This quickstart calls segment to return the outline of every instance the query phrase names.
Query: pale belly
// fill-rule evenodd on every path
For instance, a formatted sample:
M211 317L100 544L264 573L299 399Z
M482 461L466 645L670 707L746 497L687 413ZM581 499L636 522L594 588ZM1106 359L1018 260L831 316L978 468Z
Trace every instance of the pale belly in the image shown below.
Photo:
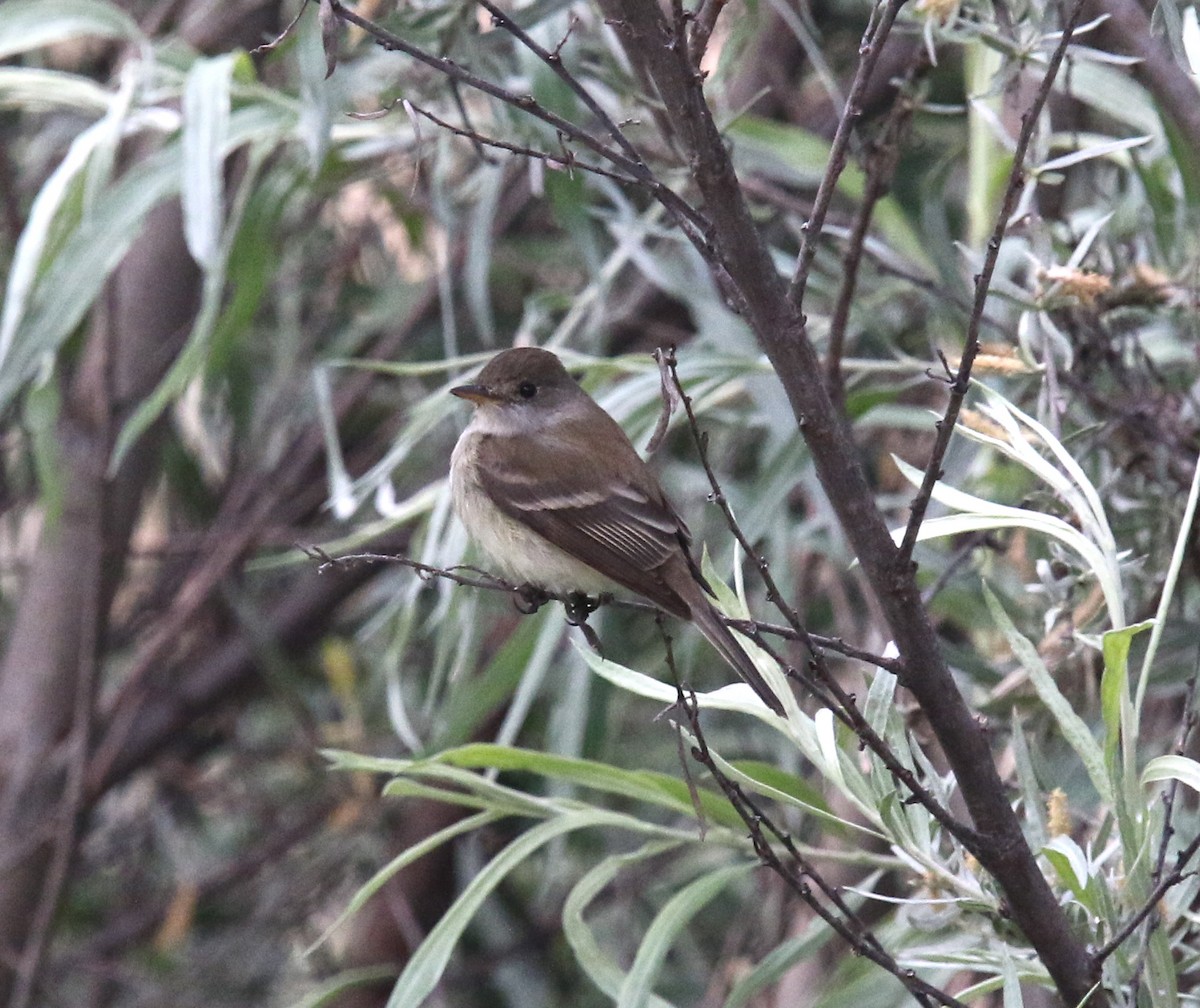
M604 594L628 594L620 586L591 567L577 560L532 530L501 512L491 501L476 479L473 439L463 438L455 447L451 465L451 482L455 509L472 539L490 559L498 575L515 584L530 584L559 595L581 592L593 596Z

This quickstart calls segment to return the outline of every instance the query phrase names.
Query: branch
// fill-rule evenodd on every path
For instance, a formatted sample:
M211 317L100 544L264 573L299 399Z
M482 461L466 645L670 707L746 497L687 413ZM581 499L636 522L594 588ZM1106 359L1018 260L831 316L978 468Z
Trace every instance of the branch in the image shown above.
M844 409L844 390L841 367L850 308L856 290L861 260L867 235L877 203L887 192L899 160L901 142L911 121L916 105L905 89L929 66L927 51L922 47L920 59L910 67L905 85L899 93L867 158L865 189L849 235L842 259L842 280L830 319L828 347L826 358L826 377L833 399ZM805 231L804 240L810 236Z
M583 103L627 157L641 168L640 178L644 180L653 177L638 151L608 114L564 65L559 50L551 52L543 48L500 8L490 0L477 0L478 4L491 14L495 25L507 31L548 66L571 90Z
M333 11L341 19L360 28L387 50L400 51L438 71L448 78L492 96L513 108L529 114L553 127L562 135L585 146L632 177L661 203L689 238L700 248L708 244L705 235L709 226L705 217L657 178L636 155L632 158L608 146L586 131L541 105L532 95L515 93L473 73L450 59L437 56L411 43L365 18L338 0L332 0Z
M1142 906L1095 955L1095 961L1097 968L1130 937L1137 928L1157 907L1160 900L1169 889L1185 880L1187 876L1183 869L1200 849L1200 835L1196 835L1191 842L1177 854L1174 869L1160 880Z
M470 140L479 147L491 147L529 158L546 162L549 167L571 171L576 169L627 184L637 185L639 181L628 175L577 160L573 152L565 148L561 154L555 154L489 137L473 129L456 126L419 106L408 103L413 112L427 119L446 131Z
M860 741L877 756L895 780L906 788L914 800L926 808L937 822L978 858L979 838L959 821L919 782L911 769L904 764L858 709L855 697L846 690L830 669L793 607L786 603L764 557L756 551L736 519L708 458L705 438L700 430L690 397L686 393L679 378L674 350L655 351L656 359L664 362L686 414L698 453L711 487L711 498L721 509L728 526L747 556L753 559L769 599L785 617L795 638L808 650L815 679L806 672L792 667L765 644L757 632L750 635L789 673L856 734ZM904 681L908 673L902 663L890 662L898 679ZM749 621L756 632L759 625Z
M987 736L963 698L942 655L934 628L922 603L911 562L897 551L874 499L849 428L827 394L819 359L806 334L806 321L792 301L750 213L727 150L704 97L702 84L658 5L640 0L598 0L634 65L654 86L663 103L672 110L672 135L684 149L712 225L712 242L747 320L776 371L810 451L821 484L872 587L909 674L904 682L920 703L947 756L979 837L977 858L1004 891L1008 909L1041 958L1064 999L1075 1006L1094 998L1093 971L1089 953L1075 934L1030 849L997 772Z
M1069 46L1085 0L1074 0L1059 41L1047 65L1046 72L1031 104L1022 116L1022 125L1012 157L1013 165L993 230L988 242L981 270L975 279L975 296L959 365L953 381L945 413L936 426L937 435L921 485L910 506L910 516L900 548L900 561L906 563L910 560L936 482L944 475L941 465L949 445L970 381L972 367L979 350L979 332L1000 249L1025 180L1024 169L1025 157L1040 115Z
M318 563L318 571L322 573L338 568L351 569L363 564L392 563L412 569L424 580L445 579L462 586L511 594L517 603L528 602L525 586L514 584L498 576L469 565L462 565L447 569L429 565L400 554L382 553L361 553L332 556L318 546L298 546L303 552ZM848 658L883 668L900 677L903 667L899 661L848 644L840 638L798 631L792 627L750 619L740 619L724 616L723 621L729 626L752 637L756 634L766 634L809 644L816 653L827 650ZM599 603L655 615L661 611L650 603L635 599L604 598ZM544 592L544 601L555 601L569 607L578 600L573 596Z
M835 191L837 181L845 167L852 130L861 112L861 103L886 39L904 0L888 0L881 12L875 7L859 48L860 59L830 150L829 160L816 194L811 215L804 226L795 269L788 293L788 299L799 312L802 308L811 263L816 251L816 242L823 230L825 218Z
M1200 837L1195 838L1177 856L1174 870L1164 878L1163 873L1170 841L1175 832L1172 822L1179 781L1173 778L1162 796L1165 809L1161 836L1152 876L1157 882L1154 889L1141 907L1096 955L1097 962L1102 963L1132 935L1143 921L1147 921L1144 940L1148 939L1157 923L1150 915L1158 906L1161 899L1172 886L1184 880L1183 868L1196 852ZM1180 727L1174 753L1181 756L1185 753L1189 738L1197 726L1198 714L1195 704L1200 675L1193 674L1188 685L1185 717Z
M836 887L826 882L814 865L804 857L789 836L779 829L738 783L728 778L721 770L709 751L701 728L699 710L694 694L685 694L681 689L678 704L688 720L690 730L695 740L691 751L694 758L708 770L747 827L756 853L762 863L778 875L806 905L823 920L858 954L881 967L896 978L920 1005L940 1004L952 1008L965 1008L963 1003L916 976L914 971L900 966L856 913L842 898ZM787 863L778 855L767 834L771 835L787 852ZM815 895L809 881L815 885L825 902Z

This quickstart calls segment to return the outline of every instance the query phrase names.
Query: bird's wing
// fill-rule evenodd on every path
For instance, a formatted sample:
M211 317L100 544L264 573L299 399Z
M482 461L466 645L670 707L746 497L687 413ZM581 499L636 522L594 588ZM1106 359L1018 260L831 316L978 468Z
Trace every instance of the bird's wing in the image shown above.
M547 465L545 456L531 459L529 440L490 436L480 446L480 481L485 492L505 514L532 529L554 545L619 584L683 618L689 618L689 605L663 579L664 568L674 560L689 563L687 528L673 510L654 477L621 434L629 453L600 462L590 453L590 439L557 439L552 447L534 446L533 451L551 453L554 465ZM577 478L581 471L590 475L586 481ZM581 450L570 449L569 444L580 444Z

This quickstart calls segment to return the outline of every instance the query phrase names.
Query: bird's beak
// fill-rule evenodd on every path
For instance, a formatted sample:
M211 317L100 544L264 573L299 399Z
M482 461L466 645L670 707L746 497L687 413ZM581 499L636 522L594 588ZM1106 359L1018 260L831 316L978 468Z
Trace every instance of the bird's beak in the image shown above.
M467 384L449 389L451 394L469 401L476 405L481 405L485 403L497 401L501 398L486 386L479 384Z

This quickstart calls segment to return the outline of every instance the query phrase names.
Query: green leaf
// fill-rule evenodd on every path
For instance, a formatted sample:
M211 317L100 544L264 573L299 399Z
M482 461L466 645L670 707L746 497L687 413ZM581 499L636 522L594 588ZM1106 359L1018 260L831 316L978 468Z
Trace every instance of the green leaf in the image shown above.
M999 601L985 582L983 586L986 602L995 622L1004 634L1020 664L1027 673L1040 699L1054 718L1067 742L1079 757L1102 801L1111 806L1113 799L1113 792L1105 765L1104 755L1088 726L1061 693L1033 644L1018 631Z
M1177 780L1200 793L1200 762L1180 755L1164 755L1151 760L1142 773L1141 780L1143 785L1166 780Z
M109 107L112 97L111 92L95 82L74 74L35 67L0 67L0 107L11 107L27 109L60 108L87 115L103 115Z
M235 56L227 53L211 58L197 60L188 72L183 95L182 178L181 195L184 218L184 233L188 248L196 262L207 270L216 265L224 217L224 165L229 130L231 85Z
M88 36L142 40L142 34L135 21L117 7L97 0L6 0L0 20L0 60L80 36Z
M530 772L555 780L664 807L675 813L694 817L695 812L689 790L685 783L670 775L644 770L628 770L600 762L499 745L480 743L442 752L436 757L436 761L464 768ZM706 816L724 825L738 827L743 823L725 798L707 789L699 788L697 794Z
M742 115L725 132L734 139L733 154L739 164L756 169L787 184L816 188L826 171L830 152L829 143L823 138L800 127L783 124L751 115ZM920 236L912 226L899 203L893 197L883 197L875 206L875 226L895 249L904 255L911 265L928 277L937 277L937 271ZM838 177L837 188L841 194L857 202L861 201L865 191L865 179L861 169L849 164Z
M25 399L25 422L29 431L34 464L37 476L43 520L48 527L54 527L61 518L66 489L63 478L69 470L64 466L62 458L62 444L59 439L58 424L61 402L60 386L54 375L37 384Z
M85 212L91 209L91 192L97 175L96 162L104 162L106 167L112 161L99 152L118 143L124 104L114 101L105 118L77 134L62 158L38 191L16 244L5 290L3 313L0 317L0 362L5 360L47 260L54 257L67 239L79 226Z
M615 1001L628 975L602 950L593 932L584 919L584 913L595 898L625 867L641 863L680 846L680 842L664 841L651 841L631 853L609 856L587 871L572 888L564 904L562 915L563 932L577 961L589 978L603 994ZM670 1003L656 996L651 996L647 1008L672 1008Z
M419 1008L438 984L456 945L485 900L507 876L545 845L559 836L588 827L611 825L624 821L600 810L582 810L568 813L535 826L511 842L480 870L438 922L410 959L388 999L387 1008Z
M389 980L396 975L396 967L385 965L343 970L321 983L319 987L300 1001L293 1004L292 1008L324 1008L342 1003L346 994L358 987Z
M635 955L634 962L621 987L617 1001L618 1008L646 1008L650 1000L653 984L671 947L680 933L695 916L731 882L747 875L760 866L755 863L735 865L709 872L694 880L673 896L656 916L646 933Z
M1094 894L1091 890L1091 878L1087 857L1075 841L1068 836L1055 836L1043 847L1042 852L1054 869L1059 880L1091 913L1096 914L1097 910Z
M147 212L177 189L179 156L177 145L170 145L142 161L102 196L54 258L31 296L29 308L17 324L0 373L0 410L6 409L45 354L56 352L93 304L109 274L121 260L139 232Z
M1106 731L1105 752L1111 774L1116 774L1118 770L1116 759L1120 740L1125 737L1131 757L1135 739L1129 736L1135 729L1135 718L1128 688L1128 656L1133 638L1139 633L1153 626L1155 620L1147 620L1136 624L1106 632L1102 638L1104 666L1101 682L1101 708Z

